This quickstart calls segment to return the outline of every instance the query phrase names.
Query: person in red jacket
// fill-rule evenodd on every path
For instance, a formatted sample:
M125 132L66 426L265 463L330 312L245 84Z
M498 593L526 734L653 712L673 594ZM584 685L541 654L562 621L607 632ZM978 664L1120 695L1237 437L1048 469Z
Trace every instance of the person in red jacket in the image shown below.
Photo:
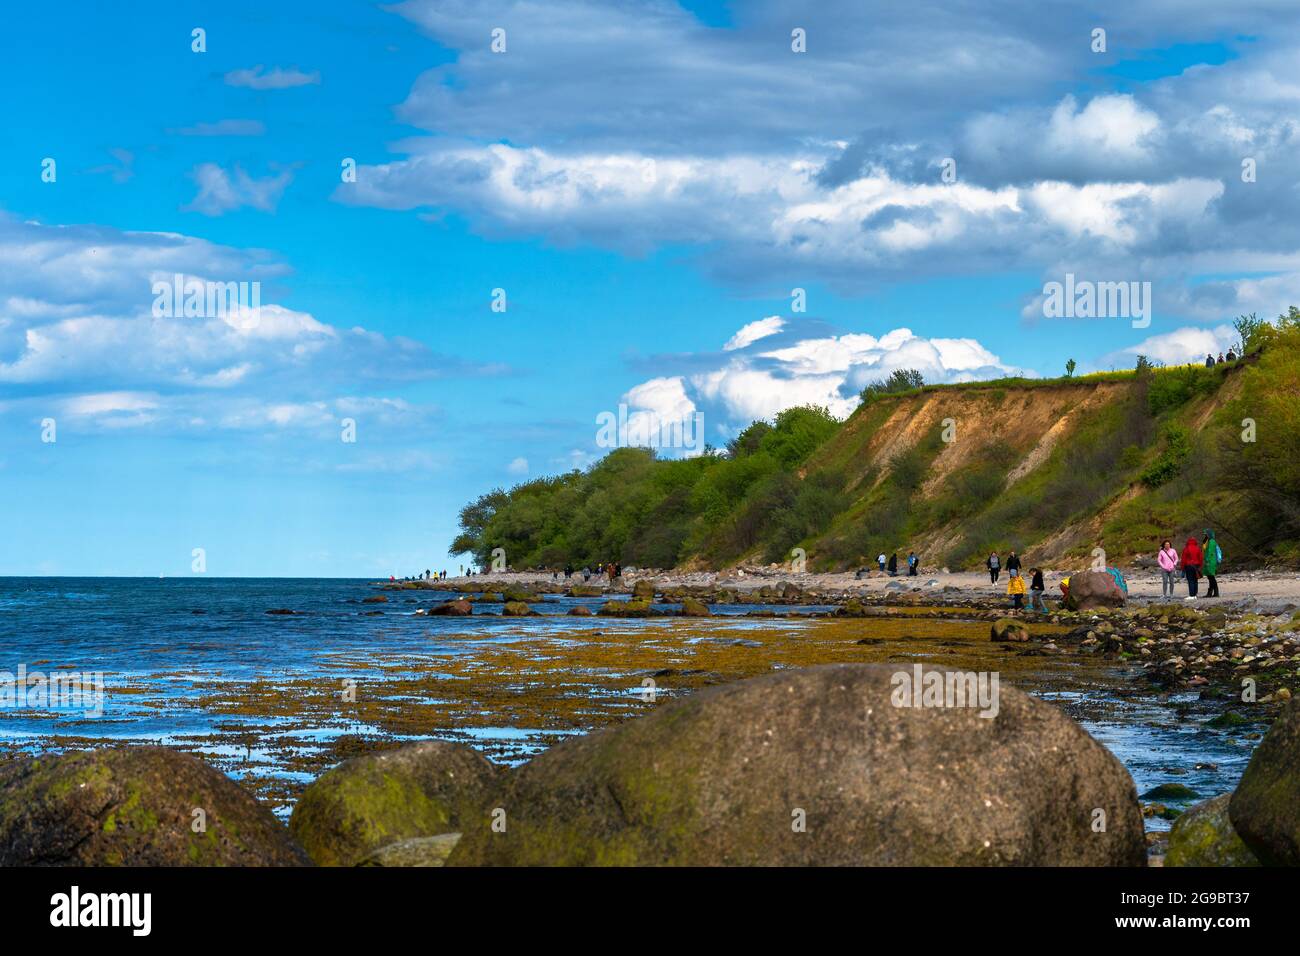
M1193 600L1197 597L1198 589L1198 579L1203 561L1202 551L1195 537L1188 538L1181 556L1181 561L1188 584L1188 595L1187 600Z

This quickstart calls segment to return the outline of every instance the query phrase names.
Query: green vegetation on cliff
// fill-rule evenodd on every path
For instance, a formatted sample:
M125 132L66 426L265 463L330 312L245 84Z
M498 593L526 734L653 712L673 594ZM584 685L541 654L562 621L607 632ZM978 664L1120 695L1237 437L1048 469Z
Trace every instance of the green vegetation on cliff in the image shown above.
M1229 365L1159 368L1140 357L1135 370L1055 379L1010 379L954 385L924 385L914 373L900 373L863 391L863 404L842 424L821 408L798 407L750 425L722 452L684 459L661 459L650 449L620 447L586 470L491 491L462 509L453 554L468 553L486 565L494 548L504 548L511 568L581 566L613 561L644 567L785 562L797 546L806 550L810 570L844 569L868 564L878 552L918 550L931 563L975 567L990 549L1031 551L1045 558L1087 554L1100 542L1114 560L1153 551L1161 537L1180 537L1213 525L1235 563L1300 562L1300 311L1293 308L1274 323L1239 321L1248 357Z

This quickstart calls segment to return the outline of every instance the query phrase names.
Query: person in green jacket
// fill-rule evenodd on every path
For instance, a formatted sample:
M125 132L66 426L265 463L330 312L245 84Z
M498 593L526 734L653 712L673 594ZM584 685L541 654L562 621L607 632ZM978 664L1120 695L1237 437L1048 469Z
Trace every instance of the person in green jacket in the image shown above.
M1219 564L1222 559L1222 553L1215 539L1214 532L1210 529L1205 529L1202 541L1202 549L1204 557L1202 570L1207 579L1208 587L1205 597L1219 597L1219 591L1216 578Z

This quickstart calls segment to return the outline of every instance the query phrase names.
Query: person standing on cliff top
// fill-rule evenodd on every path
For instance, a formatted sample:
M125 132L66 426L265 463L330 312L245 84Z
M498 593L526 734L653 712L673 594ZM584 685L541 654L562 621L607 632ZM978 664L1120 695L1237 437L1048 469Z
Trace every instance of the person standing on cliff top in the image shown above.
M999 556L997 552L993 551L986 561L986 566L989 570L991 583L996 585L1000 575L1001 565Z

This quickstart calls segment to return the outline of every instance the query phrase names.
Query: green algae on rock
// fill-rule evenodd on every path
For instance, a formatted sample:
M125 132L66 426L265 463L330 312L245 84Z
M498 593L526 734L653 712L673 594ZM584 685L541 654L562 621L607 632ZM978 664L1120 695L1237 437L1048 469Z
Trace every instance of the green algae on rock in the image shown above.
M893 705L894 665L834 665L786 672L715 687L661 705L644 718L561 742L512 773L500 800L508 826L494 829L485 821L466 829L447 865L1143 865L1146 857L1141 814L1133 782L1118 760L1057 708L1003 685L996 717L983 718L975 707L906 707Z
M1232 826L1228 810L1231 794L1224 794L1193 806L1178 817L1170 832L1168 849L1163 864L1169 867L1222 867L1259 866L1258 860Z
M1263 863L1270 865L1300 866L1300 702L1292 700L1277 718L1255 751L1230 801L1229 814L1232 824L1243 840Z
M310 860L275 816L235 782L191 755L165 747L113 747L16 760L0 768L0 865L139 866L265 866L310 865Z
M323 774L304 791L290 818L289 829L318 865L353 866L383 847L409 839L444 835L486 819L487 804L498 785L501 770L467 745L430 741L350 759Z

